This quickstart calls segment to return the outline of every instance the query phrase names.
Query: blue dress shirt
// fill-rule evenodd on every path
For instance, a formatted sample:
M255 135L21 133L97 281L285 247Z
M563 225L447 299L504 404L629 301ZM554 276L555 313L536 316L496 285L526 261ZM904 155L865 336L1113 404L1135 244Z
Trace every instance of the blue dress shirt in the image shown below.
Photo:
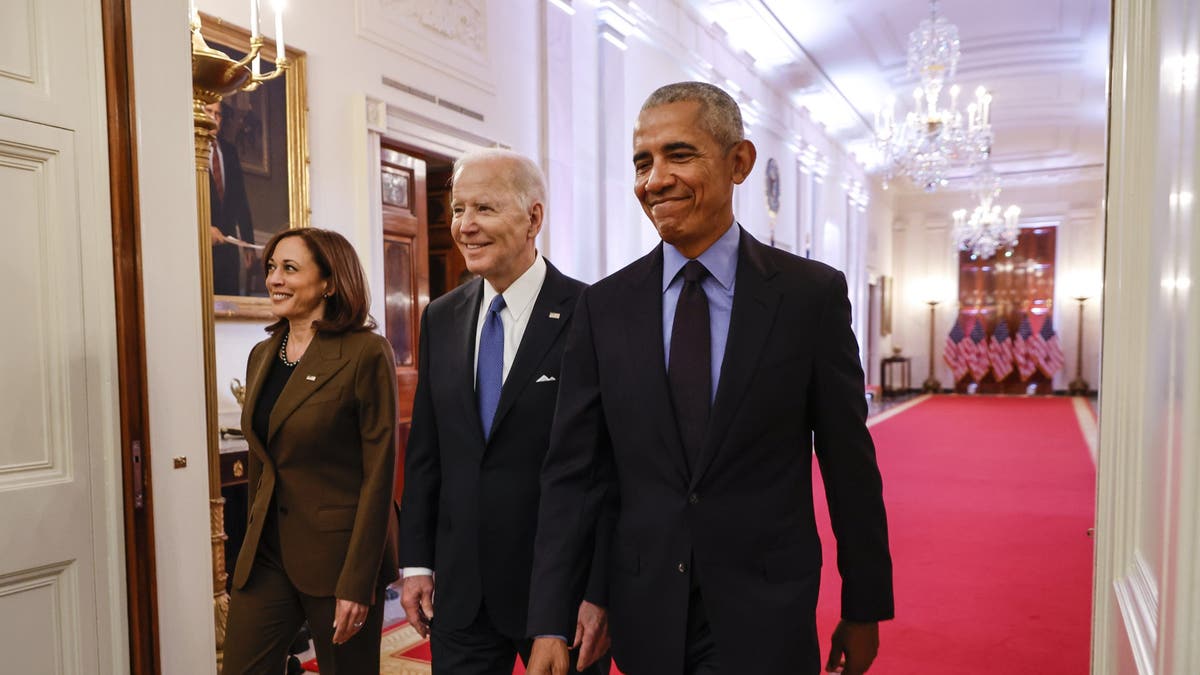
M697 258L710 273L701 284L709 304L711 347L711 400L715 400L728 334L735 287L740 235L740 227L735 221L722 236ZM663 332L665 365L670 363L670 342L676 309L683 284L681 271L688 259L674 247L664 242L663 249Z

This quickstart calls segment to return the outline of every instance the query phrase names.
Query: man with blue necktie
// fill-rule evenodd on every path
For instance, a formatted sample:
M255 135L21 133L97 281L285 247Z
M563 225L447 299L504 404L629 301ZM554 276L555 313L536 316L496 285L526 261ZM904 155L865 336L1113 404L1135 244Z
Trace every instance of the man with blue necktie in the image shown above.
M878 622L893 616L892 574L881 480L865 421L864 381L842 272L763 245L734 221L733 190L751 173L756 157L735 101L718 87L694 81L660 87L644 102L633 132L634 192L663 241L654 251L582 292L564 354L558 408L543 474L528 633L535 639L529 675L562 675L568 667L566 638L574 618L567 599L586 583L580 566L593 555L591 529L610 532L608 608L614 660L625 675L816 675L821 665L815 622L822 553L815 523L811 472L814 447L827 494L842 579L842 620L833 634L826 666L849 675L866 673L878 650ZM607 517L594 496L598 491L618 507Z
M545 219L545 186L541 172L531 160L507 150L483 150L459 158L452 171L451 232L470 272L481 276L430 303L421 320L418 379L411 430L406 450L399 547L403 576L402 600L409 622L430 640L434 675L511 675L517 654L527 662L532 641L526 638L528 596L539 495L539 471L548 446L565 335L583 284L564 275L537 253L536 239ZM570 636L579 650L571 659L595 675L608 674L604 565L586 561L581 570L589 582L569 602L576 608ZM592 537L596 560L606 559L608 546Z

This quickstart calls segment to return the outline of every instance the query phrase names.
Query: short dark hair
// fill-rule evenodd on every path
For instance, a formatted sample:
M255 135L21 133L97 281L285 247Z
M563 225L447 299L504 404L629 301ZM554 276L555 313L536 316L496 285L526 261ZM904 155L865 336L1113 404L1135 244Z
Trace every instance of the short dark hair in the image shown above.
M699 81L686 81L665 85L652 92L642 105L640 112L663 105L679 102L694 102L700 104L699 125L723 146L727 148L744 139L744 125L739 106L729 94L717 86Z
M331 230L316 228L296 228L284 230L274 235L264 247L262 260L265 274L269 274L266 268L279 242L290 237L300 238L307 247L319 268L323 278L329 282L329 295L326 299L324 318L314 323L314 330L330 333L340 333L375 329L377 325L369 313L370 298L366 277L360 261L352 245L344 236ZM265 328L268 332L275 334L287 328L287 319L280 319Z

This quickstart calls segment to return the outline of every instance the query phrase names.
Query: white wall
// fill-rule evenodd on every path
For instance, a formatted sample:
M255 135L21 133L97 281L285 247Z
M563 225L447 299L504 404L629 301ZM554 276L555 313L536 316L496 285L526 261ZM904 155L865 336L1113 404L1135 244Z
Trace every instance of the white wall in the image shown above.
M1078 304L1072 299L1082 285L1092 299L1085 305L1083 376L1094 390L1099 382L1101 313L1099 299L1103 261L1104 214L1103 210L1104 184L1102 178L1089 178L1069 183L1005 187L997 203L1020 205L1022 222L1058 222L1053 324L1061 342L1067 365L1053 377L1054 390L1064 390L1075 375L1078 331ZM953 210L973 207L969 193L943 189L937 193L907 192L894 195L893 260L897 283L894 343L913 359L914 377L923 382L928 370L929 313L927 284L933 283L943 304L938 304L934 343L935 375L947 389L953 387L951 374L941 358L942 346L958 314L958 253L950 240Z
M881 277L890 276L895 283L895 272L893 262L893 225L895 218L893 207L893 193L878 189L874 193L877 197L868 205L864 220L866 232L863 256L867 280L878 283ZM866 366L867 381L873 384L879 384L879 367L881 359L891 355L895 332L900 323L899 315L892 314L892 332L885 336L881 334L882 325L877 324L869 328L875 336L875 350ZM921 371L913 370L914 386L919 386L923 378ZM893 307L901 300L901 296L893 289ZM859 335L860 343L864 343L871 337L864 333ZM867 308L864 302L861 311L866 312ZM882 310L877 320L882 321ZM915 349L908 349L908 353L913 353ZM883 301L881 288L880 304ZM872 180L873 184L878 185L878 181Z
M159 620L158 635L163 673L212 675L215 661L205 419L203 350L201 332L199 264L191 112L190 57L185 43L187 7L186 0L132 0L131 7L138 157L147 376ZM187 458L187 468L174 469L173 457Z

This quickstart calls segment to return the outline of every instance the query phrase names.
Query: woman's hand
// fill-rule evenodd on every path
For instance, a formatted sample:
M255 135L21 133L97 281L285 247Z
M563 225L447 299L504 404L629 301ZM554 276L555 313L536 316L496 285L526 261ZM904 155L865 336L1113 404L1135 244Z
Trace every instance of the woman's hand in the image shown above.
M366 605L339 598L336 601L335 616L333 626L335 630L332 640L333 644L338 645L345 643L362 629L369 609Z

